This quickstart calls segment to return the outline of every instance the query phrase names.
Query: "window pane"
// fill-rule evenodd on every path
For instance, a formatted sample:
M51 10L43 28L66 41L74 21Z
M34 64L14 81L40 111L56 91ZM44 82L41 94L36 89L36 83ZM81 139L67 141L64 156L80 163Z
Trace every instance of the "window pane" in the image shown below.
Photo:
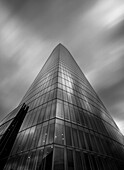
M86 146L84 136L83 131L79 131L79 134L81 146L83 149L86 149Z
M20 144L19 145L18 150L19 151L17 152L22 151L26 149L28 145L27 145L30 134L30 132L31 128L26 130L20 133L22 133L24 132L24 135L22 139Z
M79 116L79 112L77 107L74 107L75 119L76 117L76 123L79 123L80 124Z
M32 142L35 131L36 126L35 128L35 126L31 128L30 133L28 136L28 140L26 146L28 147L26 148L25 149L25 150L28 149L32 148L31 147Z
M44 122L43 121L45 110L45 108L42 108L40 114L39 113L38 123Z
M44 116L44 121L49 119L51 111L51 102L49 103L48 104L46 108L46 110Z
M54 170L64 170L64 149L60 148L55 148L54 162Z
M64 104L64 107L65 119L70 120L69 109L68 105Z
M65 126L66 140L66 145L72 146L72 140L71 127Z
M96 161L94 156L91 155L90 158L92 164L92 168L93 170L97 170L98 169Z
M80 152L76 151L75 154L75 162L76 170L82 170L83 166L82 168L82 162Z
M62 92L62 90L60 89L58 89L57 94L57 98L59 99L63 99Z
M74 108L70 105L69 104L70 108L69 106L70 111L70 115L71 119L72 122L76 122L75 117Z
M64 144L64 139L65 141L64 134L64 129L63 125L59 124L56 123L55 126L56 126L55 131L56 129L55 134L55 143Z
M78 138L77 130L76 129L72 129L73 139L74 145L75 147L79 147Z
M36 135L35 142L34 144L34 147L37 147L38 143L38 142L42 128L42 124L38 125L36 128L36 133L35 131Z
M37 122L39 114L38 115L36 108L35 111L32 113L35 115L34 118L32 125L32 126L36 124L37 124Z
M67 166L68 168L66 169L70 170L74 170L74 164L73 155L73 151L67 149Z
M53 118L55 115L56 103L55 99L52 103L51 111L50 118Z
M51 143L53 142L54 132L54 128L55 124L50 124L49 126L48 135L47 139L46 144Z
M63 106L63 102L59 102L61 101L57 102L56 115L57 117L64 118L64 113Z
M85 125L84 115L82 111L80 111L79 114L81 122L81 123L84 127Z
M35 166L35 157L36 151L32 151L34 152L31 152L30 159L30 163L28 168L31 170L35 170L34 169L33 167Z
M92 150L91 141L90 142L90 137L88 133L85 133L87 145L88 145L89 150Z
M46 148L45 148L43 157L42 162L40 166L40 169L47 170L51 170L52 168L52 162L53 152L53 148L52 147L48 147Z
M95 139L95 136L91 134L90 137L91 137L91 141L92 147L95 152L98 152Z
M42 131L39 139L38 146L40 146L44 145L46 140L47 135L46 131L47 133L47 126L43 126L42 129Z
M91 168L90 165L90 161L88 155L84 153L83 155L86 167L85 165L85 168L88 170L92 169Z
M36 169L39 170L41 166L42 162L43 154L43 148L42 150L41 148L37 150L37 155L38 157Z

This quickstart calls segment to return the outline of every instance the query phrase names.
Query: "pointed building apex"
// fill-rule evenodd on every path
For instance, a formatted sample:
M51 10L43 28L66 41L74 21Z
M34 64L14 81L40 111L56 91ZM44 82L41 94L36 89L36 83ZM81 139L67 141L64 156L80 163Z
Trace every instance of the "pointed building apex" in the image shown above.
M62 48L61 47L65 48L64 45L63 46L60 42L57 46L56 44L56 48L55 46L54 50L58 50Z
M58 45L62 45L63 46L60 42Z
M64 47L65 46L61 43L59 43L56 47L60 46Z
M66 47L61 43L60 43L54 48L57 49L62 49L63 48L67 50L68 51Z

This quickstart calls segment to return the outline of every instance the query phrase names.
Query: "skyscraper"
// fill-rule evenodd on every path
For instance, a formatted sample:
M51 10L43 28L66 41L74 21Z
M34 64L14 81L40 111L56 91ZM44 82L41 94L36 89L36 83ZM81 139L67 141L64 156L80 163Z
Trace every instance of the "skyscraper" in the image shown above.
M3 169L8 170L12 169L15 170L112 170L110 169L119 170L124 168L124 147L123 136L111 116L94 90L69 52L63 45L59 44L53 51L34 81L23 98L18 107L4 118L0 125L0 136L2 141L8 130L14 131L9 127L14 127L15 118L17 121L17 125L20 121L19 114L24 102L29 107L25 113L23 121L19 130L15 132L16 136L11 147L11 150L6 157L6 162ZM7 142L12 138L8 135ZM0 144L4 149L6 145L6 141L4 146Z

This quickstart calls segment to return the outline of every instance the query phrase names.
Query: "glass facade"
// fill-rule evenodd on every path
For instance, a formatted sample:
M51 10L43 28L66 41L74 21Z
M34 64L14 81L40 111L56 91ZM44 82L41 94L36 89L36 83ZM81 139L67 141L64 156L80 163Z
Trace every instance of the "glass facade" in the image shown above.
M13 169L20 170L112 170L110 169L117 170L123 169L124 165L124 145L123 136L111 116L86 78L70 53L63 45L59 44L53 51L43 67L32 84L20 103L18 107L4 118L0 125L0 138L2 137L9 125L14 119L17 113L18 108L24 103L29 106L29 108L24 120L18 133L4 169L5 170Z

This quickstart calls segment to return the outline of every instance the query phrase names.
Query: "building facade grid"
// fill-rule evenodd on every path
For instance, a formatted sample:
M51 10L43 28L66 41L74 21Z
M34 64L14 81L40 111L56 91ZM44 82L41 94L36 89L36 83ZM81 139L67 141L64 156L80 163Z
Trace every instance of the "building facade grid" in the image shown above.
M63 46L60 43L54 50L39 73L17 108L12 112L1 122L0 129L0 135L2 136L11 122L13 121L16 114L21 105L25 103L30 107L20 129L12 149L4 170L14 169L19 170L83 170L109 170L113 169L117 170L124 166L124 147L123 136L102 102L94 90L67 49Z

